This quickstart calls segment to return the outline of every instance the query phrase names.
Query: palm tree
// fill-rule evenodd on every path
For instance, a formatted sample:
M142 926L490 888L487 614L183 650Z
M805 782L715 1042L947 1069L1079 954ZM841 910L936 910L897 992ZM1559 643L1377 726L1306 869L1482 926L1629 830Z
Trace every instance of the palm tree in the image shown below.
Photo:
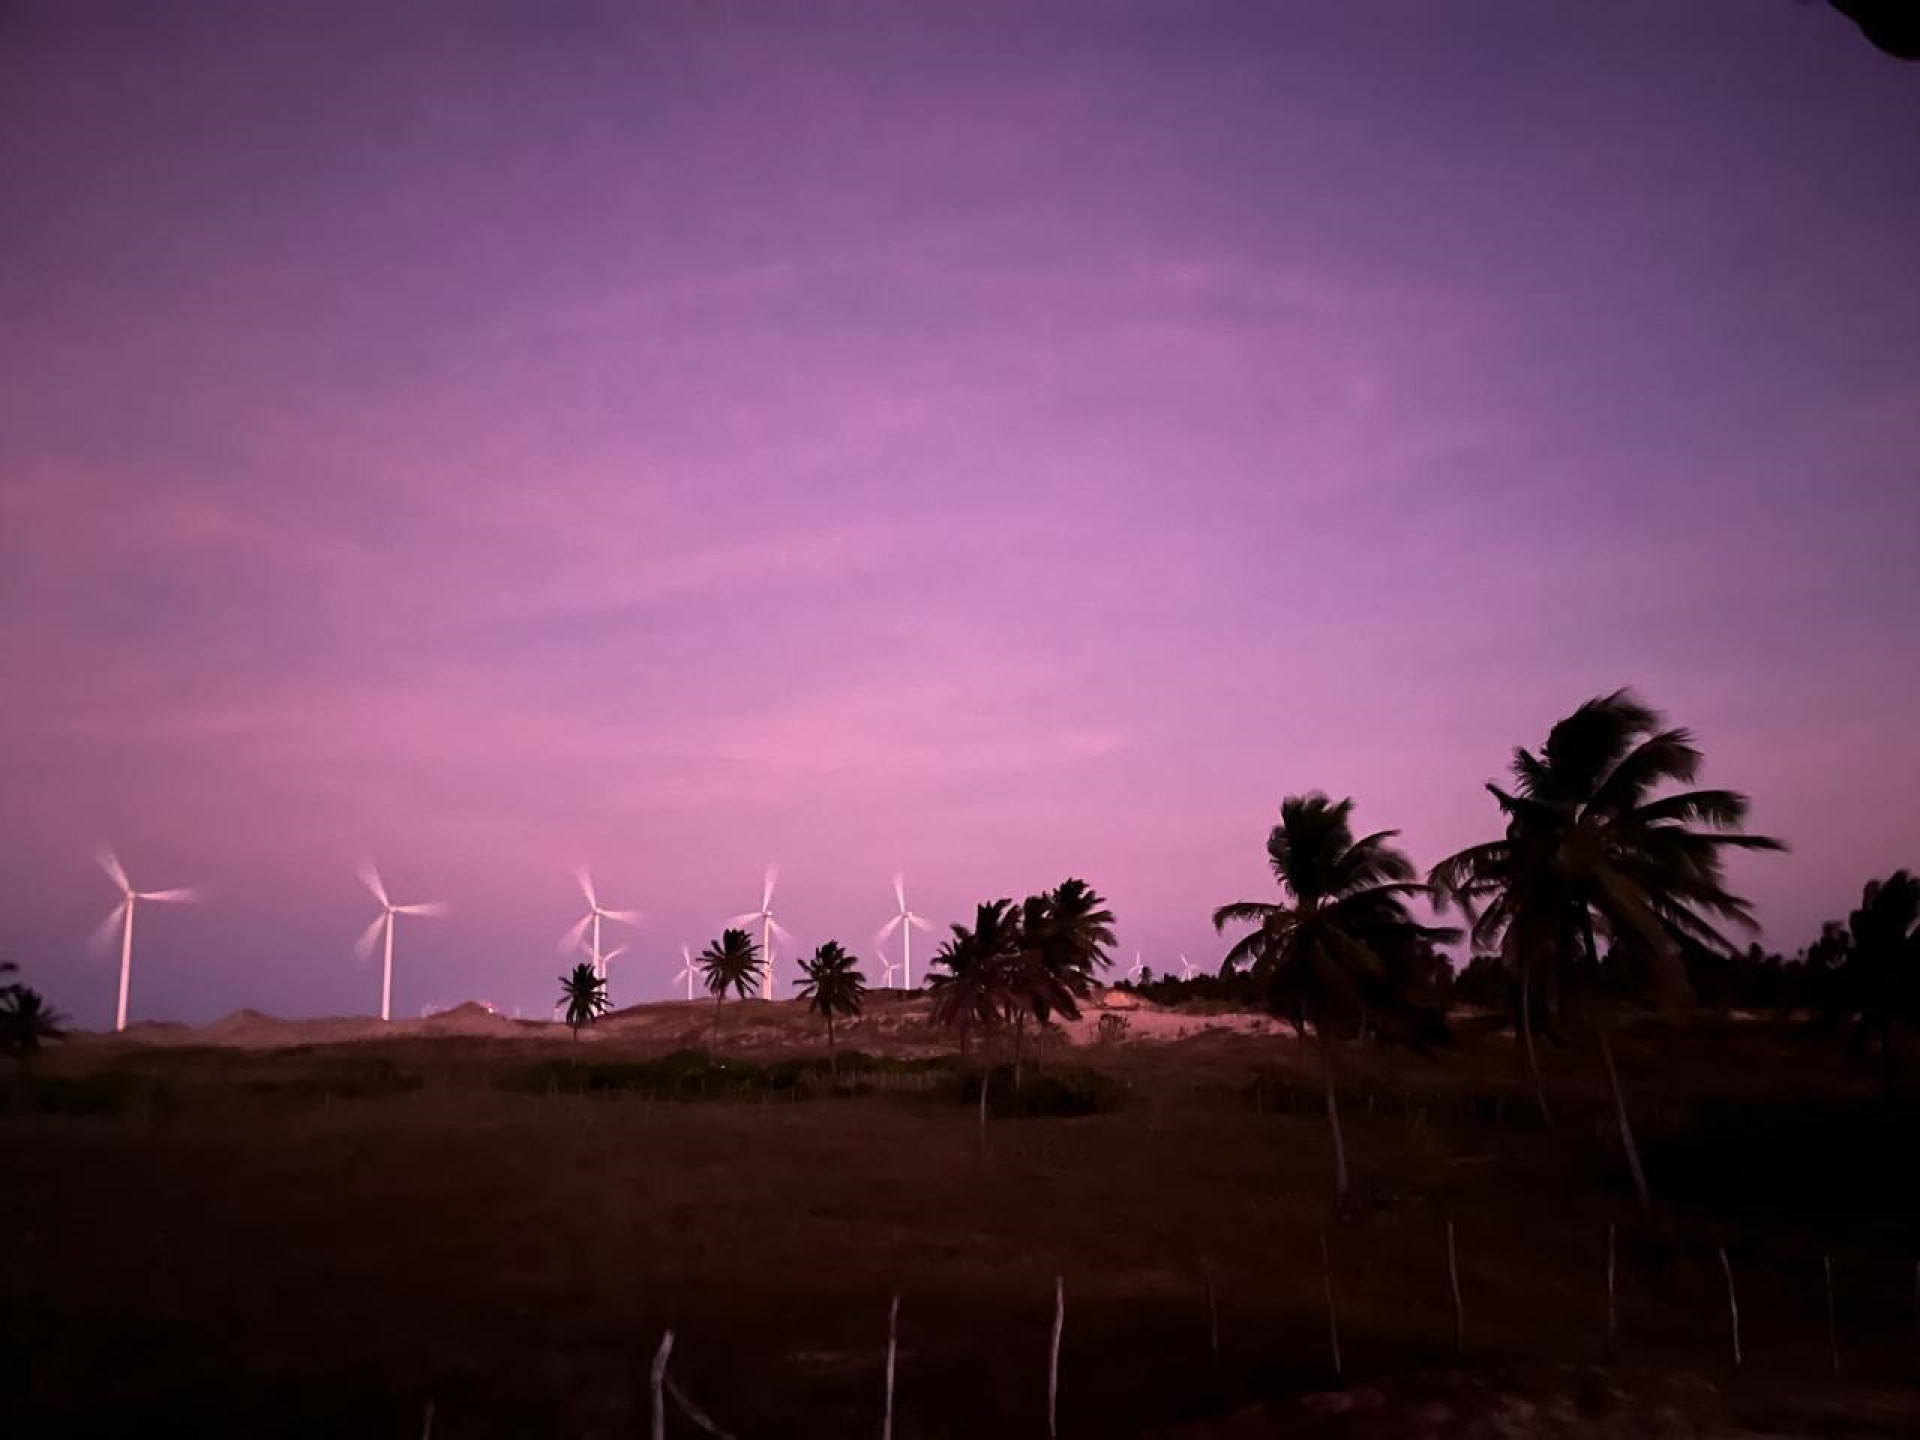
M831 1073L837 1080L837 1057L835 1051L834 1023L836 1015L859 1015L867 987L857 959L846 951L838 942L829 941L818 947L812 957L801 962L803 978L795 982L802 998L809 1000L809 1008L825 1019Z
M583 962L576 965L570 974L559 977L562 988L561 1001L566 1005L565 1021L571 1029L576 1043L581 1026L591 1023L611 1008L605 979L597 975L592 964Z
M1597 1000L1602 975L1595 928L1607 933L1619 973L1659 999L1686 993L1682 951L1699 946L1725 953L1733 949L1720 924L1756 929L1748 904L1723 884L1724 851L1783 849L1778 840L1741 833L1749 809L1746 797L1730 790L1692 789L1656 795L1664 786L1692 784L1704 760L1693 739L1624 689L1590 700L1554 725L1540 751L1515 750L1513 793L1488 785L1508 823L1505 838L1465 849L1435 866L1428 879L1440 901L1457 904L1469 919L1476 948L1499 949L1517 984L1518 1031L1543 1114L1546 1110L1532 1038L1536 1010L1554 1020L1569 1003ZM1643 1208L1651 1206L1605 1027L1594 1009L1591 1017L1613 1097L1622 1141Z
M0 987L0 1051L24 1059L36 1053L43 1041L61 1038L64 1034L65 1017L49 1006L38 992L24 985L9 983ZM15 969L10 965L0 964L0 973Z
M934 957L924 982L931 996L931 1015L936 1024L959 1031L964 1051L973 1030L991 1028L1005 1013L1011 963L1019 945L1019 921L1008 898L978 904L972 928L954 922L951 934Z
M1920 880L1905 870L1865 885L1861 906L1850 914L1845 933L1845 947L1832 971L1826 1019L1849 1025L1855 1047L1861 1055L1877 1052L1885 1095L1892 1100L1897 1083L1896 1027L1920 1019Z
M1035 952L1039 965L1058 980L1075 1000L1086 998L1094 984L1095 972L1110 967L1114 917L1103 899L1084 880L1069 878L1053 891L1028 901L1024 912L1027 945Z
M705 986L716 1001L713 1030L716 1041L720 1006L728 989L732 989L738 998L746 998L759 978L759 948L744 929L729 928L703 951L696 961L701 970Z
M1351 826L1352 799L1335 802L1318 792L1286 798L1266 844L1269 863L1286 899L1280 902L1242 901L1220 906L1212 917L1217 932L1241 923L1253 927L1230 948L1220 968L1224 977L1245 963L1266 987L1269 1007L1314 1030L1321 1052L1327 1114L1333 1141L1336 1194L1345 1196L1348 1186L1345 1144L1339 1117L1329 1021L1336 1014L1357 1012L1368 980L1384 981L1387 968L1382 954L1418 939L1445 941L1451 933L1418 924L1406 908L1408 900L1427 894L1407 857L1390 843L1398 832L1382 831L1355 840Z

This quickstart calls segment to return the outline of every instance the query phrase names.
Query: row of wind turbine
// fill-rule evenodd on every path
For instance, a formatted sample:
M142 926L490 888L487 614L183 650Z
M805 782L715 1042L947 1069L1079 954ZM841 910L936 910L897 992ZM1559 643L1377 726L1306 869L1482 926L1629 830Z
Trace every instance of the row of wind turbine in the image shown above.
M98 862L121 893L121 900L107 916L95 938L96 948L105 948L117 928L121 935L121 960L115 1022L116 1032L126 1028L130 985L135 912L140 902L185 903L199 898L193 889L136 890L113 850L102 849ZM364 960L378 943L383 954L380 1019L390 1021L396 920L398 916L435 917L448 913L442 902L395 903L376 868L368 862L359 868L358 876L381 908L356 943L355 950ZM561 953L573 953L585 943L596 978L606 979L608 963L626 952L625 945L603 950L603 922L635 926L645 919L639 910L607 908L600 903L590 872L583 866L574 873L589 909L560 939ZM897 975L901 988L912 990L911 936L914 930L931 931L935 927L908 906L903 875L892 877L898 912L874 936L881 953L883 986L891 988ZM761 933L761 998L772 1000L776 943L794 938L772 913L778 869L770 865L765 873L760 909L731 917L727 924L757 926ZM687 1000L693 999L698 966L690 946L683 945L683 965L669 983L685 986ZM886 956L885 948L896 932L901 940L898 963ZM1138 951L1128 977L1137 981L1144 971ZM1180 958L1182 979L1192 979L1194 968L1183 954Z

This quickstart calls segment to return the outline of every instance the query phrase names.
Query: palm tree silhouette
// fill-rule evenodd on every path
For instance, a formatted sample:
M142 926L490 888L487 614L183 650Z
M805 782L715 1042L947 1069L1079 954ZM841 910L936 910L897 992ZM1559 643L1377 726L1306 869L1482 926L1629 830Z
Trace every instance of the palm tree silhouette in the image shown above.
M1843 950L1834 958L1824 1019L1849 1026L1855 1051L1863 1056L1877 1052L1885 1097L1893 1099L1899 1078L1895 1028L1920 1020L1920 879L1903 869L1883 881L1870 881L1864 888L1861 906L1849 914Z
M566 1006L564 1018L577 1042L580 1028L591 1023L611 1008L605 979L597 975L592 964L583 962L576 965L570 973L558 978L562 987L561 1001Z
M1212 918L1217 931L1243 924L1253 927L1229 949L1221 967L1223 976L1248 963L1253 977L1265 983L1271 1009L1292 1016L1302 1035L1311 1024L1321 1053L1327 1115L1333 1142L1336 1195L1344 1196L1348 1189L1346 1150L1339 1116L1329 1020L1337 1014L1358 1012L1367 980L1383 984L1388 970L1382 954L1418 939L1443 942L1451 933L1416 923L1405 902L1428 893L1407 857L1389 843L1398 833L1384 830L1355 840L1351 826L1352 799L1334 802L1319 792L1286 798L1266 844L1270 866L1287 899L1283 902L1243 901L1219 906Z
M710 943L697 959L706 989L714 996L716 1004L713 1025L713 1036L717 1042L719 1008L727 990L732 989L738 998L745 998L759 979L759 949L746 930L735 928L725 929L717 941Z
M801 962L803 978L795 982L802 998L809 1000L809 1008L825 1019L831 1073L837 1080L837 1057L835 1050L834 1022L837 1015L859 1015L867 988L857 958L848 953L838 942L829 941L818 947L812 957Z
M1023 910L1024 937L1038 964L1076 1000L1085 998L1091 991L1096 971L1110 967L1114 917L1103 899L1083 880L1071 877L1049 893L1028 899Z
M1499 949L1517 982L1519 1032L1537 1096L1546 1111L1532 1039L1536 1007L1553 1019L1569 1000L1590 1003L1599 997L1601 973L1595 926L1610 937L1612 967L1623 984L1662 999L1687 993L1681 952L1697 947L1728 954L1733 948L1719 924L1756 928L1747 902L1724 887L1723 854L1730 849L1781 851L1778 840L1742 833L1748 810L1747 797L1726 789L1697 789L1655 794L1667 784L1692 784L1704 760L1688 730L1664 727L1662 716L1625 689L1588 701L1554 725L1540 751L1516 750L1512 761L1515 792L1488 785L1508 823L1505 838L1465 849L1435 865L1428 879L1439 902L1457 904L1471 922L1475 948ZM1604 1025L1595 1009L1591 1018L1609 1080L1624 1148L1643 1209L1651 1204Z
M1016 959L1020 937L1019 921L1008 898L979 903L972 928L953 922L950 937L935 954L925 982L930 993L932 1018L937 1024L960 1031L963 1051L974 1029L989 1030L1006 1013L1012 969Z
M23 1061L38 1051L42 1042L64 1037L66 1017L48 1005L38 991L14 981L0 982L0 1052L14 1055ZM18 974L17 964L0 959L0 977Z

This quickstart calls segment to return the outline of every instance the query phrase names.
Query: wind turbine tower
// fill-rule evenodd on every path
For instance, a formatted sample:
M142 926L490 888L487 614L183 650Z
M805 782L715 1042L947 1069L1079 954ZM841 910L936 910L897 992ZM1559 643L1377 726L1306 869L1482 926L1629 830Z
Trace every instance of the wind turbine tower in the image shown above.
M762 932L761 998L768 1001L774 999L774 943L776 939L792 939L791 934L774 919L771 903L777 878L777 866L770 865L765 874L762 905L759 910L734 916L728 923L734 926L758 923Z
M359 876L381 907L381 913L355 943L357 952L364 957L371 954L374 943L384 935L384 952L380 1019L384 1022L390 1021L395 917L399 915L438 916L445 914L447 907L439 901L400 905L391 901L376 869L370 863L362 867Z
M606 962L611 957L602 951L602 921L607 920L634 926L641 921L642 915L639 911L606 909L599 903L589 871L584 866L575 871L576 879L589 906L589 911L561 938L560 949L562 954L570 953L579 947L590 931L590 956L596 978L604 980L606 976Z
M911 933L915 928L928 932L933 928L930 923L910 909L905 898L903 875L897 874L893 877L898 912L879 932L877 943L883 944L896 930L900 931L902 942L902 962L900 967L903 989L912 990L911 953Z
M121 931L121 957L115 1027L116 1032L124 1031L127 1021L134 919L137 902L186 903L197 899L196 892L190 889L173 889L145 892L136 891L115 854L109 849L100 851L98 859L105 872L121 892L122 899L109 914L96 936L96 942L101 945L107 944L116 925Z

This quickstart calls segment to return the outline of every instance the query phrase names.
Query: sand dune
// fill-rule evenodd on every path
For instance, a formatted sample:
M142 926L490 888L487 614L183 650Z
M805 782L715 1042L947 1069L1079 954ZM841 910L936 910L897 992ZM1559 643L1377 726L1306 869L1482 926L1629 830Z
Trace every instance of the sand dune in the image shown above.
M514 1020L471 1000L427 1017L383 1023L370 1015L285 1019L245 1007L203 1026L153 1021L135 1023L120 1035L98 1034L75 1038L159 1046L215 1046L256 1049L408 1038L446 1037L549 1040L565 1034L563 1026L544 1020ZM730 1001L718 1007L703 996L695 1001L651 1002L615 1010L581 1032L581 1043L705 1044L716 1023L721 1044L746 1048L806 1043L819 1026L800 1001ZM1119 1037L1127 1041L1174 1042L1207 1033L1291 1034L1290 1026L1269 1016L1252 1013L1201 1014L1158 1006L1124 990L1098 991L1078 1019L1063 1022L1056 1028L1070 1045L1098 1043L1103 1017L1118 1016L1125 1023ZM917 993L874 991L862 1015L839 1025L842 1043L855 1048L864 1044L899 1052L948 1049L951 1039L932 1028L926 996Z

